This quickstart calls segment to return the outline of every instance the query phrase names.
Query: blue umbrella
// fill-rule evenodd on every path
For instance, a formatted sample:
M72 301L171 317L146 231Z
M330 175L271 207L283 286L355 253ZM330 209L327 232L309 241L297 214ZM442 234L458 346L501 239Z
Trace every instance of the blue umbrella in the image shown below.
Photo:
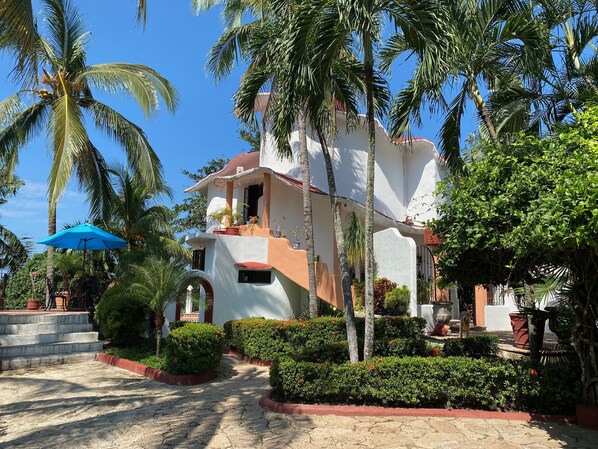
M124 240L88 223L84 223L64 230L46 238L37 243L64 249L78 249L84 251L84 264L85 262L85 254L86 250L108 250L120 248L127 246L127 242Z

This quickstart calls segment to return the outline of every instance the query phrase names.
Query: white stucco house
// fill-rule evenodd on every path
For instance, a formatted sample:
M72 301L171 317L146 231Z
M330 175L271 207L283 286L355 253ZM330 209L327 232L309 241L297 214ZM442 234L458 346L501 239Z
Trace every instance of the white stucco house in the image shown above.
M191 310L190 302L180 316L185 319L206 321L221 325L228 320L254 316L281 319L296 317L307 310L307 272L306 251L292 248L290 231L299 230L300 247L304 248L301 181L298 157L298 132L291 134L292 159L278 158L267 123L262 123L260 152L240 154L233 158L223 170L210 175L188 188L185 192L200 192L208 198L208 215L227 206L243 212L246 220L252 216L259 216L259 225L244 225L239 227L240 235L224 235L218 233L219 222L208 218L207 231L187 236L186 241L194 251L194 268L203 271L205 279L202 284L213 304L206 312ZM434 273L433 258L424 238L423 222L435 217L436 185L443 175L443 163L434 144L426 138L392 142L383 126L376 122L375 233L374 238L377 275L409 287L411 294L410 315L424 316L433 327L432 306L417 302L417 276L431 277ZM314 224L315 246L319 259L317 265L318 297L338 308L343 307L325 165L318 139L308 125L308 132ZM363 218L365 199L365 170L367 158L367 135L365 123L349 132L345 132L345 115L340 110L337 114L339 132L335 141L330 143L338 193L342 200L342 217L354 211ZM256 104L256 114L263 112L269 95L263 93ZM458 317L458 301L453 297L453 316ZM286 231L287 238L274 237L277 230Z

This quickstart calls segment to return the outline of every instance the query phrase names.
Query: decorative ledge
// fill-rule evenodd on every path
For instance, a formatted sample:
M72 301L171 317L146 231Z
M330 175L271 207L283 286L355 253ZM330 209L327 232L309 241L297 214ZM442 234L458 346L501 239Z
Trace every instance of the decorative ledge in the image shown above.
M165 383L171 385L185 385L183 386L195 385L209 381L214 377L214 370L204 374L194 375L173 375L161 370L149 367L139 363L104 353L99 353L97 359L99 361L146 377L150 379Z
M286 403L278 402L271 399L271 390L262 396L259 403L261 407L269 411L277 413L305 415L365 416L408 416L431 417L471 418L480 419L496 419L525 421L571 423L575 423L576 419L572 416L536 414L521 412L507 412L461 409L406 408L392 408L373 406L331 405Z
M247 261L249 262L239 262L234 264L234 266L241 269L250 270L270 270L273 268L272 265L267 264L259 262Z

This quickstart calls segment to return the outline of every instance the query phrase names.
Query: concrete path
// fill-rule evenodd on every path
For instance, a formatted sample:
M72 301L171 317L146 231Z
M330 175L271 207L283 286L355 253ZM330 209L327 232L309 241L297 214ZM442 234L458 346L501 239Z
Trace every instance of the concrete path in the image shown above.
M225 356L217 378L206 384L193 387L173 387L97 362L90 362L0 373L0 448L206 448L344 448L494 448L499 449L563 447L598 448L598 432L583 430L573 425L530 423L515 421L440 418L353 418L349 417L278 415L259 408L258 400L268 387L268 371Z

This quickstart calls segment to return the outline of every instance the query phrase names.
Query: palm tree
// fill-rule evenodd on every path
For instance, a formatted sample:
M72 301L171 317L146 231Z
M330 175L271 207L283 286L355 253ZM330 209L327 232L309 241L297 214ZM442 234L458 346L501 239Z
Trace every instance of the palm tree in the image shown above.
M490 95L488 103L491 113L499 131L513 133L524 129L529 132L539 133L543 130L570 117L571 113L582 108L587 101L595 100L598 95L598 56L595 50L595 46L598 35L598 26L596 18L597 6L595 2L588 0L540 0L534 12L535 16L550 31L550 45L545 48L546 53L543 71L536 76L517 77L512 84L501 85Z
M162 330L165 320L164 314L167 307L171 304L183 301L185 297L186 289L193 281L201 277L197 271L187 271L184 267L187 263L174 259L164 259L154 256L146 258L140 265L134 264L130 266L128 275L117 283L115 287L107 290L104 296L120 295L147 305L154 315L154 322L156 330L156 356L160 357L161 348Z
M21 91L0 103L0 123L6 124L0 131L0 159L6 161L8 172L12 173L21 148L33 138L42 127L46 126L53 157L49 178L49 222L48 231L50 235L56 233L56 204L75 171L79 184L89 193L92 213L98 212L108 194L109 184L108 168L100 152L89 139L84 124L84 112L89 115L97 127L104 131L123 147L130 165L152 189L161 183L162 169L160 162L142 130L109 106L96 100L92 93L92 86L111 93L123 92L132 95L147 116L158 109L160 96L169 110L174 111L177 101L176 92L169 82L150 67L136 64L118 63L86 65L85 50L88 35L76 7L68 0L44 0L44 6L47 28L46 37L36 36L36 46L42 73L30 73L29 85L38 86L40 82L44 87ZM53 284L52 247L48 247L48 277Z
M152 188L145 183L139 174L134 174L124 166L114 166L110 171L113 185L104 215L96 214L94 220L105 223L105 227L128 242L128 246L132 253L131 260L143 259L147 255L156 253L179 258L190 262L190 252L182 244L175 240L170 225L174 214L167 206L158 203L163 195L171 198L171 190L161 181L156 187Z
M271 98L273 100L267 109L273 114L281 113L275 99L282 85L277 80L285 66L285 55L280 45L281 39L277 32L284 31L294 12L297 1L280 2L274 10L270 2L259 1L243 4L233 1L224 1L224 16L228 27L210 51L207 68L217 80L231 72L236 56L240 56L249 63L245 78L251 78L251 83L245 82L255 93L265 85L270 85L274 87ZM299 156L302 181L304 228L307 254L309 303L310 317L316 317L318 312L316 284L314 239L311 194L310 188L311 182L307 141L306 108L305 104L285 110L298 123L299 139ZM194 0L194 5L198 11L214 6L218 2ZM293 157L289 146L282 144L278 146L281 157ZM245 10L258 18L248 24L242 24L242 14ZM253 119L245 114L244 121L249 122ZM283 138L288 141L288 133ZM253 115L253 103L250 114Z
M534 19L532 12L527 3L516 0L457 0L452 2L436 2L435 11L437 19L431 33L423 39L414 39L407 32L392 38L383 53L384 66L389 67L395 59L408 53L417 56L417 65L412 78L397 95L389 113L389 131L392 138L400 137L408 133L411 123L420 124L420 109L427 103L434 109L446 112L440 134L440 142L448 164L457 169L461 168L460 143L461 119L465 112L468 101L472 100L486 135L498 145L501 139L484 98L485 91L492 91L501 85L511 84L522 74L540 73L544 65L544 50L547 45L545 29L540 21ZM450 100L446 99L445 91L456 85L457 94Z
M10 273L17 271L25 262L28 258L30 250L30 246L28 240L20 240L14 233L4 226L0 224L0 269ZM5 204L10 197L16 194L17 190L23 185L22 181L14 177L10 180L4 167L0 167L0 205Z
M33 11L32 0L0 0L0 48L11 51L16 61L15 72L17 79L34 81L30 74L36 75L38 66L37 54L37 26ZM147 0L138 0L137 11L137 20L145 26L147 15Z

